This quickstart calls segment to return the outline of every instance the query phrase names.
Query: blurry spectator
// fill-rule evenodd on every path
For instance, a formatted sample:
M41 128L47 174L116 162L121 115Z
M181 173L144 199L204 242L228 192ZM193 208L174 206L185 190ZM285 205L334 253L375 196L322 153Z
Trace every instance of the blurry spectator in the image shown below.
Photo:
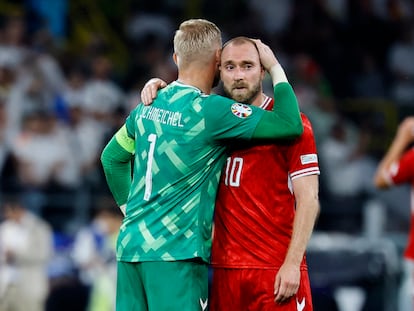
M127 105L127 111L134 109L136 105L138 105L141 101L141 96L140 94L145 82L149 80L149 78L147 79L138 79L140 78L133 80L132 84L128 90L126 95Z
M375 162L370 157L367 151L369 140L369 133L361 128L357 129L352 127L346 119L338 119L331 129L330 135L321 145L321 158L323 158L327 172L328 183L330 192L336 196L351 196L360 194L372 188L370 181L374 172Z
M390 21L382 18L378 15L374 0L349 0L348 6L349 12L348 26L347 29L348 40L350 40L349 48L351 53L348 53L344 56L349 57L351 54L354 59L358 60L365 53L369 53L374 59L377 64L381 66L381 70L385 69L387 57L387 52L391 43L393 42L395 34L395 30ZM345 59L350 66L354 64L347 59Z
M66 84L65 88L62 93L63 99L66 105L71 106L84 105L85 99L85 87L88 79L86 71L81 65L74 64L69 70L67 74L66 80Z
M0 97L0 176L2 179L3 168L9 154L10 150L9 142L7 140L6 134L7 118L5 108L5 104L3 98Z
M163 55L158 61L158 62L153 64L152 68L151 73L153 77L158 77L169 83L173 81L177 78L177 68L170 54L163 54Z
M398 104L414 106L414 62L412 61L414 58L414 24L411 20L410 22L403 23L400 29L400 38L390 46L388 63L390 71L392 75L392 88L391 92L392 97Z
M52 255L53 248L52 239L52 232L48 223L30 212L24 207L18 198L7 198L3 203L2 209L5 219L0 225L0 310L5 311L45 311L45 303L48 293L48 285L47 266Z
M374 182L377 188L384 189L408 183L411 187L411 226L406 247L404 254L404 258L406 259L405 278L400 295L400 311L413 310L414 294L413 290L414 286L414 149L413 145L414 141L414 117L411 116L406 118L400 125L396 135L387 151L379 164L375 174Z
M34 111L42 110L50 112L53 112L56 95L61 91L62 83L60 70L52 58L45 56L41 56L32 53L24 60L11 87L7 101L7 111L10 122L10 132L15 133L20 130L24 116Z
M118 106L126 106L127 104L124 92L117 83L113 81L111 76L113 67L112 61L106 56L101 53L93 58L91 66L91 79L87 81L84 92L85 94L84 108L87 114L88 114L99 122L102 128L101 131L104 132L107 122L111 115Z
M355 73L353 79L352 77L353 96L365 98L386 98L388 95L386 91L385 77L383 71L380 70L376 61L372 55L368 53L364 53L359 61L361 62L361 64L359 72Z
M15 98L20 98L20 90L16 86L17 73L17 69L13 67L7 59L2 59L0 54L0 97L4 107L3 107L5 116L3 117L8 121L2 124L2 128L3 134L5 139L11 140L18 130L20 126L13 120L18 120L18 116L19 112L15 113L16 109L12 106Z
M313 127L316 143L319 148L322 142L326 140L331 134L331 129L336 121L337 117L337 105L334 97L330 96L321 96L317 97L313 106L310 106L305 109L307 114L313 125Z
M25 117L23 129L21 133L14 142L12 148L12 152L17 164L17 172L19 181L24 191L27 207L40 214L47 200L46 194L49 193L53 194L61 192L70 194L72 190L78 186L80 182L80 174L74 154L77 150L71 148L68 141L67 134L57 123L55 117L46 111L37 111L29 114Z
M373 8L377 15L383 19L395 21L399 21L410 18L414 17L414 3L410 0L372 0Z
M12 87L15 81L16 75L16 70L12 65L9 60L8 60L0 55L0 96L4 99L6 99L9 95Z
M96 182L97 174L96 170L100 167L99 158L99 154L103 148L104 140L104 133L100 130L99 125L96 120L89 118L80 104L71 104L69 107L69 127L68 127L70 138L71 150L76 152L76 161L78 162L78 166L84 182ZM108 126L110 125L108 120Z
M88 114L84 106L85 100L85 96L86 74L79 68L73 68L68 75L68 81L66 89L63 94L63 99L65 107L65 114L67 119L68 131L72 150L76 150L76 160L80 169L83 181L89 183L97 183L96 179L101 175L96 172L100 167L99 156L104 144L104 133L98 121ZM115 113L111 113L108 120L106 120L106 128L111 128L110 120Z
M323 217L329 215L330 217L327 224L332 229L352 233L356 233L361 230L362 220L362 206L367 196L373 193L373 188L371 184L372 177L375 171L376 162L370 156L367 150L368 144L370 137L370 133L362 128L356 129L346 119L340 118L333 124L329 137L321 143L319 150L321 161L321 166L325 173L325 177L324 184L326 188L327 196L325 203L327 204L326 210L322 209L321 216L319 225L324 221Z
M329 15L330 16L334 19L341 22L342 23L346 22L346 21L348 17L347 4L347 0L322 0L324 1L320 1L320 4Z
M249 8L249 10L258 14L258 18L261 22L264 30L270 37L274 35L278 35L284 32L288 26L292 15L293 5L293 1L289 0L281 0L277 1L269 0L263 0L259 1L255 0L249 0L247 1Z
M0 59L5 60L14 68L18 68L26 57L29 50L27 43L27 26L25 18L23 15L9 15L5 17L5 22L3 28L1 29L3 34L2 39L0 42Z
M49 93L52 98L51 99L53 102L57 96L63 92L66 81L61 68L57 60L49 53L42 52L34 54L35 61L40 74L43 81L44 87L43 91Z
M160 13L156 13L142 12L138 13L134 13L127 21L125 31L128 38L132 41L137 43L141 42L145 40L149 37L155 37L160 40L165 42L170 40L173 34L174 25L169 16L165 14Z
M313 60L311 56L305 53L299 53L293 57L291 72L295 87L295 91L301 110L306 113L315 106L320 96L330 94L330 89L329 85L325 79L321 70L317 63Z
M115 254L116 248L116 241L123 216L116 204L106 205L99 207L90 225L80 230L76 235L73 250L72 257L77 267L79 268L80 278L83 283L91 288L89 302L89 311L115 311L116 267L116 258Z

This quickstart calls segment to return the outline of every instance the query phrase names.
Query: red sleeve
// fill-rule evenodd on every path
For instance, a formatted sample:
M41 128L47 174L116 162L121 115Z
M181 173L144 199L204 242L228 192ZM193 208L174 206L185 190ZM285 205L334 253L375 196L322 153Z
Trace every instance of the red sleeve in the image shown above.
M320 174L318 162L318 159L316 146L312 127L310 122L308 118L302 113L302 119L304 127L304 131L302 135L294 141L290 148L286 148L287 154L287 158L289 162L289 172L291 179L316 174Z
M394 184L410 183L414 183L414 148L411 149L404 153L400 160L397 162L392 164L389 170L390 171L390 175Z

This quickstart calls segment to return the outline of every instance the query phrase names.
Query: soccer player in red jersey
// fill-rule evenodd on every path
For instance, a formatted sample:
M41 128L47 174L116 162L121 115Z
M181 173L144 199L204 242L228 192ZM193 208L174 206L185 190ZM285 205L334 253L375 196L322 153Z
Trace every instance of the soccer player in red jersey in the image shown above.
M397 133L390 146L378 166L374 179L375 186L381 189L384 189L403 184L411 184L411 225L406 248L404 254L409 270L409 274L411 278L409 288L410 295L411 295L409 304L414 306L414 293L412 289L414 282L414 149L413 145L414 141L414 117L411 116L404 119L398 128ZM405 301L404 293L400 301Z
M212 252L213 273L211 299L211 310L247 310L268 311L272 310L301 311L313 310L310 286L305 255L306 247L320 209L318 196L319 182L319 170L317 153L311 124L306 116L302 114L304 132L298 139L263 145L237 147L231 154L223 171L216 203ZM262 82L265 76L256 48L248 38L238 37L227 42L223 48L221 58L221 78L226 95L240 102L251 104L267 110L278 104L263 93Z
M281 141L276 144L234 146L222 173L216 203L212 258L213 274L210 299L210 311L246 310L257 311L313 311L311 292L305 256L306 247L320 209L318 196L319 182L319 170L317 153L311 123L305 115L301 113L304 129L303 134L297 140ZM228 41L223 47L221 57L221 78L226 95L239 102L254 105L270 111L274 104L274 100L263 93L262 82L265 77L265 71L260 62L259 53L253 41L245 37L238 37ZM152 98L156 95L153 90L164 85L158 78L148 83L142 94L145 98Z

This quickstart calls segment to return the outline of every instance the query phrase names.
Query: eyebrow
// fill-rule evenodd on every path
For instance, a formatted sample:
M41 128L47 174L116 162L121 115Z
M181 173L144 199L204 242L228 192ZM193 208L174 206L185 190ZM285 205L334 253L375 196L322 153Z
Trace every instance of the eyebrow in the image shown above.
M242 65L249 64L256 64L256 62L251 60L244 60L240 62ZM226 60L228 61L224 61L223 63L224 65L231 64L237 63L233 60Z

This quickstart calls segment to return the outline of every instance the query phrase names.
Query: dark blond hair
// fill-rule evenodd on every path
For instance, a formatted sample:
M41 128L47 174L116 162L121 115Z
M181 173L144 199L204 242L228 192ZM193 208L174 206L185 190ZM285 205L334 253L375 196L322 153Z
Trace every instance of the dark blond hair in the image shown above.
M174 39L174 51L177 55L182 63L188 63L195 60L200 61L209 61L214 54L216 50L221 48L222 42L220 29L212 22L202 19L191 19L189 20L182 22L175 34Z

